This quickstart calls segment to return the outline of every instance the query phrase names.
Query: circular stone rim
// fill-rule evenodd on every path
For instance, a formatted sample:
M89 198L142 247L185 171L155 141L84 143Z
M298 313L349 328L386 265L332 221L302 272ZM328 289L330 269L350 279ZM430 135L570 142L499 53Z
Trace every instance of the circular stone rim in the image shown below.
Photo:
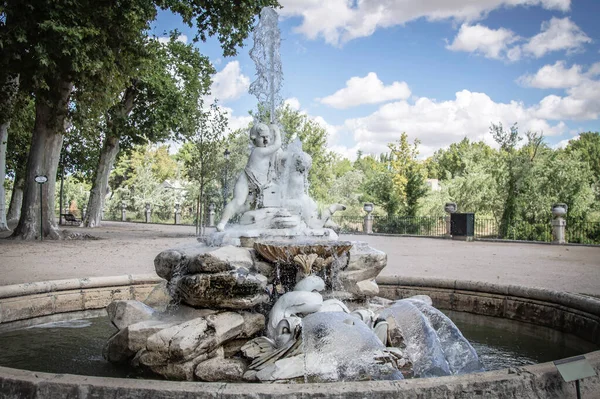
M564 383L552 361L523 367L443 377L394 381L346 382L299 384L267 384L142 380L46 373L0 367L0 386L5 398L79 397L100 397L133 396L139 398L194 398L199 396L224 398L243 397L278 398L283 396L296 397L316 396L321 397L344 398L351 394L376 398L393 396L397 398L413 397L418 394L425 398L448 397L484 393L486 397L497 398L509 395L520 397L537 397L542 392L558 395L572 392L572 384ZM22 299L32 307L37 303L30 298L55 300L63 292L82 296L81 308L63 311L87 310L104 307L114 299L137 299L162 280L154 275L118 276L50 281L0 287L0 326L8 322L5 316L16 309L9 306ZM376 279L381 286L396 289L403 287L426 287L437 289L468 291L477 295L514 295L537 302L541 301L592 316L598 321L597 335L600 335L600 300L579 295L543 289L519 286L509 286L471 281L428 278L410 278L395 276ZM600 391L600 377L592 377L581 382L583 393ZM584 354L598 374L600 368L600 350ZM57 311L45 315L61 313ZM86 302L86 295L91 302Z

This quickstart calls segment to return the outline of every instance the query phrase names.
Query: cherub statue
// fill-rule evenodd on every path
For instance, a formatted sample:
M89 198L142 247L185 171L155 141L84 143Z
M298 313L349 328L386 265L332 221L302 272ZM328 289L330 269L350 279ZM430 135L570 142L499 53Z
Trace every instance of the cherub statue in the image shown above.
M251 128L249 133L251 141L255 146L252 150L246 166L243 173L240 174L234 188L234 195L232 201L228 203L223 212L222 218L217 226L217 231L223 231L227 222L236 214L248 210L248 203L249 195L253 195L255 200L259 200L263 190L272 180L270 173L274 165L272 161L273 156L282 146L280 129L274 123L269 126L262 123L258 123Z

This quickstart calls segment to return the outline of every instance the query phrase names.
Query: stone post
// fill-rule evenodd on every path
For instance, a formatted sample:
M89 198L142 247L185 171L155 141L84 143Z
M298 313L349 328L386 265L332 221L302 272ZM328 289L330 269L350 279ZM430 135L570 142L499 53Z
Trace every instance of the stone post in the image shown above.
M365 203L363 207L363 208L367 213L367 214L364 219L363 226L363 232L367 234L372 234L373 232L373 217L371 213L374 209L374 204L372 203Z
M451 214L456 212L457 210L457 204L453 202L449 202L445 204L444 209L448 214L445 219L446 219L446 233L445 237L447 238L451 238L452 236L451 231L452 233Z
M146 223L150 223L151 219L151 207L150 203L146 203L145 206L145 213Z
M178 203L175 204L174 221L175 225L177 225L181 223L181 213L180 204Z
M87 214L87 206L84 206L82 210L82 216L81 220L84 221L85 221Z
M126 216L126 203L123 201L121 204L121 219L124 223L125 222L127 221Z
M215 225L215 208L214 204L210 204L209 209L209 222L208 226L210 227L214 227Z
M567 204L561 203L557 203L552 206L553 221L552 219L552 243L557 244L566 244L566 219L563 217L567 214L568 208Z

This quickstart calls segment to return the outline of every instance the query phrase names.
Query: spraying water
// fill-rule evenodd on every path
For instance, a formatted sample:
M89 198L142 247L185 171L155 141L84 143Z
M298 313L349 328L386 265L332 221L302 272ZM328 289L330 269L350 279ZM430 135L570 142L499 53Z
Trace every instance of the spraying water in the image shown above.
M249 92L257 97L258 101L258 112L255 116L255 123L266 120L264 117L268 115L270 123L275 123L275 110L283 102L280 93L283 81L282 68L279 49L280 49L280 31L278 25L278 14L273 8L265 7L261 12L258 24L254 31L254 45L250 52L250 57L255 63L257 71L257 79L250 85Z

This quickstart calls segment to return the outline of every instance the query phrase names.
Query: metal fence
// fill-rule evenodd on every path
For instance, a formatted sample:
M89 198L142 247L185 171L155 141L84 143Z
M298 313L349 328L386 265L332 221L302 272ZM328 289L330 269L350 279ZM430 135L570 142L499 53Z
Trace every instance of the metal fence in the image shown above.
M415 235L422 236L444 236L446 231L445 217L418 217L396 216L389 217L373 216L373 233L390 234ZM364 216L358 215L338 215L331 218L339 225L341 233L364 233L363 225L364 221Z
M600 221L593 222L581 220L568 219L566 229L566 240L570 243L589 244L600 245Z
M475 238L482 239L502 239L528 241L548 242L552 241L552 228L550 220L544 221L536 221L514 220L508 222L506 227L503 232L499 223L494 219L484 219L475 217Z
M479 218L475 215L474 239L499 239L523 241L546 242L552 242L552 230L551 219L538 221L516 220L510 221L505 228L503 234L499 222L491 218ZM399 216L387 217L375 216L373 220L373 233L438 237L446 235L446 224L445 217L413 217ZM594 222L569 219L566 225L566 242L573 243L600 245L600 222ZM364 216L358 215L337 215L332 218L340 227L341 233L363 233Z
M378 217L374 219L373 228L374 233L411 235L424 236L444 236L446 233L446 223L444 217L432 217L424 216L420 217L396 216L390 217Z

